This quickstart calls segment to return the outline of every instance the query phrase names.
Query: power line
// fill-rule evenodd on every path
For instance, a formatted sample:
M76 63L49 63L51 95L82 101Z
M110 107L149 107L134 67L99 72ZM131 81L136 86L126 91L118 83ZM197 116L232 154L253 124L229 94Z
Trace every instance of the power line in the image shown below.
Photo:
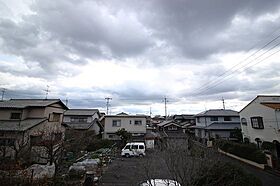
M216 83L211 87L207 87L209 88L206 87L202 92L199 93L202 94L211 89L215 87L216 87L222 83L226 80L233 78L234 77L233 75L235 74L229 74L229 75L221 79L225 79L221 81ZM280 52L280 49L276 51L277 52L272 53L266 57L250 66L247 67L242 70L246 70L253 66L254 66L264 61L270 57L274 55L279 52ZM278 46L280 44L279 42ZM198 95L200 94L195 94Z
M263 56L272 50L280 45L280 42L271 47L269 49L258 56L250 61L250 62L244 65L244 64L240 67L236 69L233 68L235 67L242 64L239 64L235 66L230 69L214 80L209 82L208 82L207 86L203 87L203 86L197 90L198 93L194 95L198 95L201 94L210 89L223 82L223 78L224 79L228 77L231 76L236 72L240 70L245 70L257 64L258 64L268 58L277 53L278 51L271 54L260 61L256 62L254 61L256 60ZM228 72L231 72L226 75L224 75ZM279 34L277 37L278 39L280 36ZM275 39L275 37L273 41L277 40ZM268 42L271 43L273 42ZM258 50L259 51L262 49ZM218 78L221 77L220 79ZM255 52L254 54L256 54ZM250 57L252 57L251 55ZM267 44L266 45L267 47ZM246 59L247 61L247 58ZM253 63L254 62L256 63ZM253 65L250 65L251 64Z
M278 34L278 35L268 42L263 46L259 49L244 59L242 60L237 64L233 66L229 69L223 73L219 75L216 79L203 84L200 88L198 88L193 92L199 92L204 89L211 86L211 84L217 83L216 82L221 80L219 78L224 76L229 73L229 75L252 63L255 60L259 58L276 47L279 46L279 43L268 49L269 50L263 53L259 56L249 62L249 63L244 65L241 64L245 62L249 59L257 54L265 48L275 41L279 38L280 38L280 34ZM276 31L272 32L272 34L279 30L279 27ZM236 69L235 68L239 66L241 65L242 65L242 66ZM251 47L251 49L249 51L253 49ZM269 35L271 35L270 33Z

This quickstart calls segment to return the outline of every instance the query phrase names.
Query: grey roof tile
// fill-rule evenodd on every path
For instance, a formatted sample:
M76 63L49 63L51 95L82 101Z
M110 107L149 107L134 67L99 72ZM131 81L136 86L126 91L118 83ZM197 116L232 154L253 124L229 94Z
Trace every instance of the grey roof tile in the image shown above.
M25 131L41 123L46 120L48 119L44 118L35 118L33 119L19 120L0 120L0 131Z

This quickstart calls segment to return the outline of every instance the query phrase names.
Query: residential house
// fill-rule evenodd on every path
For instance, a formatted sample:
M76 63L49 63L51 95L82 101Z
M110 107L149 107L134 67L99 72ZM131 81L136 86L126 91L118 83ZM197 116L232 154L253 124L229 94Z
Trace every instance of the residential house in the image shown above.
M52 139L56 144L63 140L64 129L61 125L62 122L63 112L68 109L61 100L57 99L12 99L10 100L0 102L0 136L1 156L4 157L16 158L20 152L24 149L33 149L32 146L37 146L44 140L48 140Z
M196 120L196 124L197 125L190 127L195 129L195 136L201 139L220 138L228 139L232 139L232 133L236 128L240 130L240 121L238 112L236 111L231 110L227 109L212 109L200 113L196 115L195 116Z
M244 141L252 142L258 144L259 147L263 142L269 142L274 144L276 149L275 154L280 159L280 96L260 95L254 99L239 112L241 120L241 125L243 136Z
M158 125L158 130L161 136L161 137L170 139L171 138L183 138L187 137L184 130L182 126L173 120L169 120L171 121L165 121L159 124Z
M99 120L101 116L101 115L98 109L70 109L65 112L64 111L63 124L67 127L65 128L72 129L82 131L92 131L96 133L94 134L102 134L100 133L104 130L103 129Z
M131 133L133 138L138 139L142 139L146 133L146 116L142 115L130 115L123 113L119 113L121 114L113 115L105 115L103 119L102 118L102 122L104 125L104 130L103 137L104 139L119 140L119 136L115 134L118 130L123 128L127 131Z

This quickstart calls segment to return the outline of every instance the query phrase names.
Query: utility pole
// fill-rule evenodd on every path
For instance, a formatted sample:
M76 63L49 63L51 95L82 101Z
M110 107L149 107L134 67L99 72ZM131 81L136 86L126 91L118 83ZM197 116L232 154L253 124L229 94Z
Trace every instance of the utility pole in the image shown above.
M50 92L49 87L49 85L47 85L47 89L44 90L46 93L45 99L48 99L48 93Z
M225 111L225 105L224 98L222 97L223 108Z
M165 111L165 120L167 120L167 103L168 101L166 97L164 97Z
M149 115L150 113L150 119L152 114L151 108L150 106L150 111Z
M2 102L4 100L4 96L7 89L3 88L2 91L2 100L1 98Z
M109 112L109 101L113 99L109 97L104 98L106 99L106 103L107 111L107 116Z

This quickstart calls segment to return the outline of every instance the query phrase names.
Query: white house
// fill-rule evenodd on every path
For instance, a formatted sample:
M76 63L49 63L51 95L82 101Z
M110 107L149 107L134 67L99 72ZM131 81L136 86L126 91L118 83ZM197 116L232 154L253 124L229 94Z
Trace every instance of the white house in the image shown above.
M104 129L103 138L106 139L118 140L119 138L115 133L120 129L124 128L127 131L131 133L133 137L143 137L146 133L146 116L142 115L128 115L124 113L116 115L105 115L102 121L104 125Z
M280 139L280 96L259 95L254 99L239 112L241 120L241 126L244 140L259 144L265 141L268 142L273 142L276 146L277 152L279 158L280 152L280 143L279 145Z
M220 138L230 139L232 137L231 133L235 128L239 128L240 130L240 121L238 112L236 111L231 110L227 109L212 109L200 113L196 115L195 114L196 121L196 125L189 128L194 128L195 130L195 135L196 137L204 139L215 138L219 137Z
M101 116L98 109L69 109L64 113L63 122L64 125L69 128L77 130L84 131L88 130L95 131L96 134L98 134L102 132L102 127L100 122L99 121L99 120Z

